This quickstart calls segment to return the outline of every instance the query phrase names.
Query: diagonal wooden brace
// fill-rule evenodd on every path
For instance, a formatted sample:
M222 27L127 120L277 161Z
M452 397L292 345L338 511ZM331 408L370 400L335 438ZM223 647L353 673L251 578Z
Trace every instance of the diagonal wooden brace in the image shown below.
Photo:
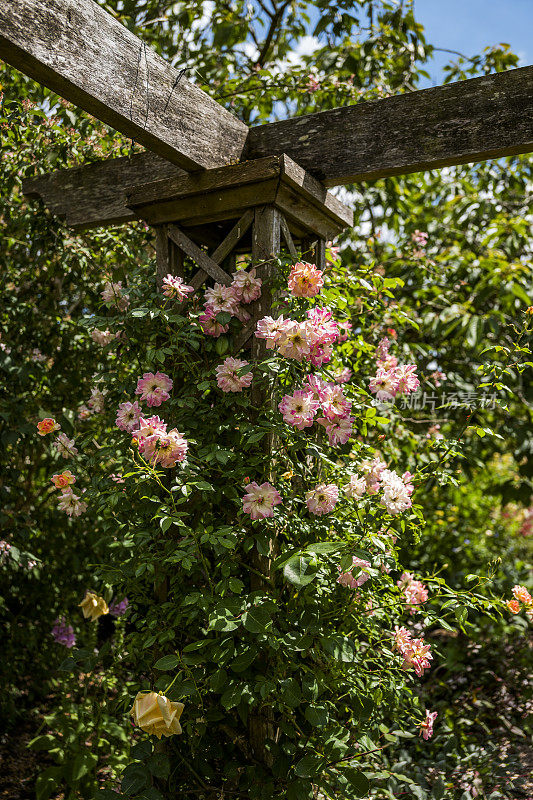
M217 282L227 286L231 284L232 280L231 276L227 273L197 245L175 224L168 225L168 236L184 253L194 260L197 265Z

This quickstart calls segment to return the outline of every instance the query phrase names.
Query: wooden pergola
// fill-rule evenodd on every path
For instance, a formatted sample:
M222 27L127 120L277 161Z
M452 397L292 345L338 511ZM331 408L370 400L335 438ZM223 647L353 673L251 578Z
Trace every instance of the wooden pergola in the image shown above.
M282 247L294 255L297 247L313 254L316 264L324 266L325 242L353 223L352 211L327 191L327 187L533 151L533 66L249 128L207 95L92 0L4 0L0 6L0 58L147 148L148 152L59 171L25 181L24 193L41 197L49 209L77 229L142 219L156 228L158 275L181 273L184 254L194 260L200 269L192 282L197 290L208 277L225 284L230 279L222 265L232 253L249 251L260 262L277 254ZM257 313L267 312L268 296L258 302Z
M325 266L325 243L353 224L353 212L328 191L328 187L533 151L533 66L249 128L183 76L183 71L173 67L92 0L2 0L0 7L0 58L145 147L148 152L54 172L24 182L24 193L42 198L47 207L74 228L88 228L142 219L155 229L158 281L168 273L182 275L185 255L199 268L191 282L197 291L207 279L229 285L232 259L237 252L251 253L263 280L263 295L254 305L252 317L233 344L236 352L251 339L253 360L263 355L263 342L253 336L257 320L271 312L270 282L275 257L283 248L294 257L300 249L320 267ZM249 733L253 752L264 758L263 744L270 734L270 720L259 712L251 716ZM257 572L270 575L269 559L256 553L251 557Z

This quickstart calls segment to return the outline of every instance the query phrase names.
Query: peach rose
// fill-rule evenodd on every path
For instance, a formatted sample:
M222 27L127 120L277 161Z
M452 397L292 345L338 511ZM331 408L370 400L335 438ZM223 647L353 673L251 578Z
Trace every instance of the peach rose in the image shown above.
M52 418L45 418L37 423L38 433L43 436L60 429L61 426Z
M63 472L58 474L54 474L51 479L53 483L55 488L59 489L63 489L76 482L76 478L75 477L70 470L66 470Z
M167 737L176 734L181 734L182 730L179 720L184 708L183 703L170 701L166 696L152 692L139 692L136 697L130 713L135 724L149 734L154 734L159 740L163 736Z
M84 617L90 619L90 621L95 621L101 616L107 614L109 611L107 604L104 599L91 591L87 591L83 600L79 605L82 609Z
M511 599L506 602L506 604L509 610L512 614L518 614L520 609L518 603L516 599Z

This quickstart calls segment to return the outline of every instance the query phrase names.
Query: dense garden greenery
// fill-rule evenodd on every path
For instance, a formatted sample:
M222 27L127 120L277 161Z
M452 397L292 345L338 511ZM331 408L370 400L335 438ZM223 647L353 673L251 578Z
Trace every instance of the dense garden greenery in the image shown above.
M280 258L274 287L280 314L302 323L326 306L347 335L335 338L331 361L310 365L308 353L273 347L261 363L237 373L237 391L229 391L215 370L228 357L241 322L234 314L219 314L222 336L207 336L201 325L203 294L182 306L156 289L152 232L143 224L74 233L21 193L22 177L131 151L134 146L7 67L0 72L3 194L1 202L3 299L0 315L0 435L3 469L0 614L6 631L1 714L11 732L30 714L35 721L32 748L44 753L36 797L105 798L229 797L513 798L522 795L516 745L532 734L525 725L530 685L527 602L510 614L513 586L528 584L532 515L531 353L531 157L521 157L352 186L342 196L355 207L356 222L330 254L321 292L308 300L289 291L292 261ZM248 123L409 91L418 87L432 50L409 8L392 2L187 4L111 1L105 7ZM331 441L325 397L299 430L277 404L306 385L309 372L336 386L354 432L348 442ZM159 743L132 723L129 714L138 691L160 691L173 703L183 703L182 732ZM116 411L120 404L136 402L146 418L157 414L180 433L167 466L151 455ZM504 45L449 65L448 80L516 66L515 56ZM371 379L395 365L416 365L417 378L388 403ZM241 498L266 481L280 493L272 516L254 521ZM147 402L143 373L170 375L170 397ZM430 645L432 662L413 662L395 626ZM76 476L74 509L65 505L50 479L69 470ZM52 447L55 434L39 436L37 423L47 417L58 420L67 450ZM79 607L87 589L102 598L98 620L85 620ZM399 506L391 497L384 468L406 476ZM289 57L310 31L321 45L310 56ZM321 516L308 498L319 483L331 486ZM432 738L420 738L427 712L437 712ZM273 394L276 402L258 405L257 385ZM268 555L273 557L272 575L264 575Z

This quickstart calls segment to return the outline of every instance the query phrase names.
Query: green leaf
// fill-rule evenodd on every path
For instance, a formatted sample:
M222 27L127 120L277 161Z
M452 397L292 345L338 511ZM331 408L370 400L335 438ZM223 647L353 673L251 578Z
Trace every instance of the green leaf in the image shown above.
M271 623L271 614L267 609L261 606L255 606L243 615L243 624L246 629L252 633L264 633L266 629Z
M301 556L307 553L320 554L326 554L338 551L346 547L346 542L333 542L327 541L325 542L317 542L310 544L303 548L294 549L284 553L275 560L271 566L275 569L279 569L296 557Z
M292 708L296 707L301 703L302 695L300 687L297 681L293 678L290 678L279 683L282 689L281 696L283 701Z
M298 587L304 587L314 580L318 572L318 566L313 556L299 556L286 563L283 569L283 573L286 580Z
M525 291L521 285L517 283L513 283L511 286L511 290L513 294L523 302L526 307L532 306L532 302L529 295Z
M229 342L226 336L222 335L217 340L215 346L216 351L219 356L224 355L228 351L229 347ZM222 314L226 315L226 311L217 316L222 316Z
M73 758L67 761L64 768L66 781L70 786L75 787L78 782L86 775L95 768L98 762L97 756L87 752L79 753Z
M213 485L205 481L198 481L193 483L193 485L203 491L213 491Z
M135 763L127 766L122 774L121 789L124 794L128 796L132 796L137 794L148 785L150 778L150 772L143 764Z
M325 650L337 660L346 663L353 662L355 658L355 647L351 639L340 635L332 637L321 637L321 643Z
M48 800L52 793L59 789L63 775L63 769L60 767L49 767L42 772L37 779L35 787L36 800Z
M132 759L142 761L152 754L153 747L151 741L147 739L139 742L131 747L130 754Z
M228 688L221 698L221 704L228 710L238 705L245 694L250 694L245 692L242 684L235 683Z
M314 796L312 783L308 780L298 779L288 784L286 800L309 800Z
M298 762L294 769L297 776L304 778L308 778L313 777L319 774L325 766L326 761L322 756L313 753L309 753Z
M309 705L305 711L305 717L313 727L324 727L327 723L329 717L326 708L322 706Z
M252 664L255 659L257 655L257 649L254 647L248 647L244 652L239 655L231 662L230 667L234 672L241 672L245 670Z
M35 738L30 741L27 746L28 748L39 751L49 750L58 745L58 740L50 734L42 735Z
M140 794L136 796L135 800L165 800L164 796L159 790L152 786L144 789Z
M167 755L160 753L155 753L147 760L147 766L151 773L153 775L157 778L165 779L169 777L170 773L170 761Z
M350 787L353 792L355 797L366 797L370 789L370 783L367 777L362 771L350 768L343 770L343 774L346 778Z
M372 699L369 697L357 697L352 704L352 708L355 716L360 719L367 720L369 719L372 713L374 706Z
M171 655L169 654L159 659L154 665L154 669L164 671L173 669L177 667L180 663L180 658L176 655Z

